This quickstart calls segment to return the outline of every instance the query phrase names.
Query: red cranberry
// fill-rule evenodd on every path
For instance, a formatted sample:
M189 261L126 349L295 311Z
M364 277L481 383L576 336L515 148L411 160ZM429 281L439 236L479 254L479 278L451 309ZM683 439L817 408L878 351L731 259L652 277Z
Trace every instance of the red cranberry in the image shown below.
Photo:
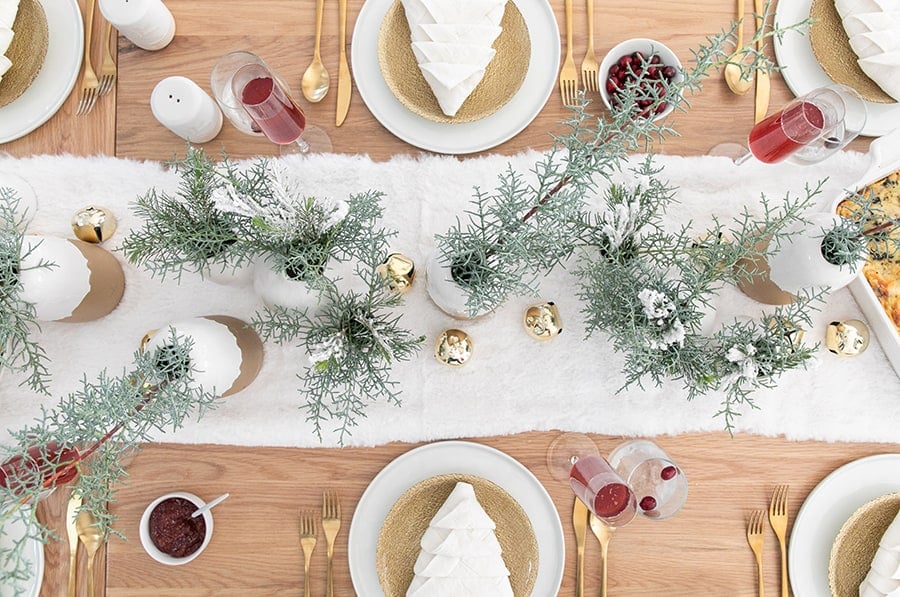
M618 91L618 87L617 80L612 77L607 80L606 85L606 89L608 93L612 94Z
M641 510L646 511L653 510L657 507L657 502L655 498L651 496L644 496L639 503Z
M659 64L663 63L661 58L658 54L655 54L651 56L650 60L650 64Z
M656 67L652 66L647 69L647 76L651 78L658 78L659 76L659 69Z
M662 479L668 481L675 477L677 473L677 468L671 465L666 467L661 471L660 475Z
M666 79L671 81L676 75L677 71L675 67L671 66L667 66L663 68L663 75Z
M633 76L636 78L640 77L643 72L643 69L639 68L633 70Z
M618 64L621 68L625 69L626 68L630 65L632 61L631 56L626 55L622 57L618 60Z
M664 101L659 103L655 109L655 113L659 114L663 112L668 106L667 102Z
M630 56L632 57L632 61L638 64L643 64L646 60L644 55L643 53L638 51L639 52L635 52Z

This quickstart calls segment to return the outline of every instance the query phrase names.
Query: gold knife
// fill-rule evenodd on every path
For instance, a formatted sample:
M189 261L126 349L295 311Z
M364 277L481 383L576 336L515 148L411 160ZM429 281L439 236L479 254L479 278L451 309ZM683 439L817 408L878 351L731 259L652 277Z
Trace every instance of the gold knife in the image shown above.
M576 541L576 597L583 597L584 591L584 575L583 571L584 549L587 521L588 521L588 511L585 504L576 496L573 509L573 524Z
M765 118L768 108L770 93L770 82L768 70L758 70L756 74L756 83L754 111L754 123L758 123ZM763 29L765 16L764 12L763 0L754 0L754 12L756 13L755 20L757 33ZM757 51L762 52L763 46L763 39L761 36L756 43Z
M67 597L75 597L76 593L77 552L78 546L78 535L75 521L77 509L81 507L82 503L82 497L73 492L70 497L67 507L66 518L66 526L70 552L69 575L67 589Z
M344 121L348 111L351 95L352 83L346 55L346 30L347 8L347 0L339 0L339 40L340 46L339 65L337 98L336 119L336 126L341 126Z

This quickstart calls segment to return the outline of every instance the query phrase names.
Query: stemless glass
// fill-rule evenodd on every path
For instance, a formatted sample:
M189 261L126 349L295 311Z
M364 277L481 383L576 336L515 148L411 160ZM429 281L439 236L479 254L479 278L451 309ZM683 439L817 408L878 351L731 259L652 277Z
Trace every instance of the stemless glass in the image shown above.
M853 89L838 83L815 89L789 102L785 107L754 125L748 136L749 149L734 143L724 143L711 149L709 155L724 155L733 158L736 164L741 164L753 156L762 163L772 164L786 160L799 165L813 164L821 161L844 147L861 133L867 120L866 101Z
M688 486L686 477L681 469L669 457L665 451L652 441L646 440L629 440L616 447L609 455L609 463L627 483L636 495L638 511L642 516L654 520L660 520L670 517L679 511L687 500Z
M623 526L634 518L637 510L635 494L629 485L613 468L607 460L597 454L583 458L579 458L572 467L570 475L570 485L578 498L582 500L591 512L607 525L614 528Z

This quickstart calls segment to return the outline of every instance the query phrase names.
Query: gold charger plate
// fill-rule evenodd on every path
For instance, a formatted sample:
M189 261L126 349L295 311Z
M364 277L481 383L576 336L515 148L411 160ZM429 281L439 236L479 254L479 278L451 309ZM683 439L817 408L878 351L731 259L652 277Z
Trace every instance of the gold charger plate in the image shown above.
M849 38L843 26L840 16L835 7L834 0L813 0L810 9L810 17L815 20L809 31L810 44L817 61L828 76L835 82L855 89L863 99L871 102L888 104L896 102L862 71L857 62L858 58L849 44Z
M900 493L892 493L877 498L860 507L842 526L833 544L830 557L828 575L830 589L833 597L858 597L860 584L868 573L873 558L878 548L880 540L900 510Z
M453 117L449 117L442 112L438 102L420 70L411 46L411 35L405 12L400 0L396 0L387 11L379 31L378 46L379 65L385 81L392 92L405 107L414 113L431 121L443 123L460 123L477 121L491 115L502 107L513 97L520 87L528 70L531 52L530 38L526 22L513 1L507 2L501 25L503 30L494 43L495 55L487 67L483 78Z
M495 533L502 549L502 557L510 573L509 579L516 597L531 595L538 569L538 547L536 537L528 517L516 500L496 484L477 476L461 474L447 474L429 478L413 486L400 496L386 517L379 534L376 552L376 565L379 581L386 597L404 597L414 575L413 568L420 551L420 541L430 522L452 491L458 481L472 484L478 501L496 525Z
M35 79L41 68L45 59L49 41L49 30L44 10L37 0L21 0L13 27L14 35L6 55L13 64L0 81L0 107L7 105L22 95Z

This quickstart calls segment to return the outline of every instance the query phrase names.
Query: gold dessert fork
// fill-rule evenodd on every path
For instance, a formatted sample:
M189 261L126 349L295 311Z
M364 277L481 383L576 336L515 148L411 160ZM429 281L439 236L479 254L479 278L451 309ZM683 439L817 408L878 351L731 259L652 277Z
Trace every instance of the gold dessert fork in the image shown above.
M110 45L112 28L111 23L107 22L104 35L104 59L100 70L99 85L99 95L106 95L111 91L115 83L117 74L117 70L115 62L110 50Z
M781 593L782 597L788 597L788 584L785 541L788 515L787 512L787 498L789 486L784 484L775 487L770 504L769 513L769 518L770 524L779 542L781 561Z
M602 565L601 570L601 597L607 597L607 581L608 545L616 528L611 527L604 523L592 513L590 516L590 526L592 531L600 544L601 548Z
M326 537L327 557L327 582L326 597L333 597L333 548L335 538L341 526L340 515L340 504L336 492L330 490L323 493L323 503L322 526Z
M304 555L305 562L304 567L304 597L310 597L310 589L309 576L311 556L316 544L317 529L316 528L315 514L312 512L301 512L300 519L300 542Z
M593 0L587 0L588 40L588 47L584 58L581 65L581 74L586 90L598 92L598 76L599 64L596 58L594 47L594 29L593 6Z
M755 556L757 564L759 591L759 597L764 597L763 567L762 560L762 553L764 542L763 527L764 511L760 510L756 510L751 513L747 529L747 540Z
M578 91L578 76L573 57L572 24L572 0L565 0L566 35L567 53L559 78L559 83L562 99L564 105L573 105Z
M79 103L76 112L77 115L84 115L88 113L92 110L97 99L99 81L91 65L91 37L95 0L89 0L87 4L85 19L85 31L84 54L83 60L84 64L84 71L82 79L81 92Z

